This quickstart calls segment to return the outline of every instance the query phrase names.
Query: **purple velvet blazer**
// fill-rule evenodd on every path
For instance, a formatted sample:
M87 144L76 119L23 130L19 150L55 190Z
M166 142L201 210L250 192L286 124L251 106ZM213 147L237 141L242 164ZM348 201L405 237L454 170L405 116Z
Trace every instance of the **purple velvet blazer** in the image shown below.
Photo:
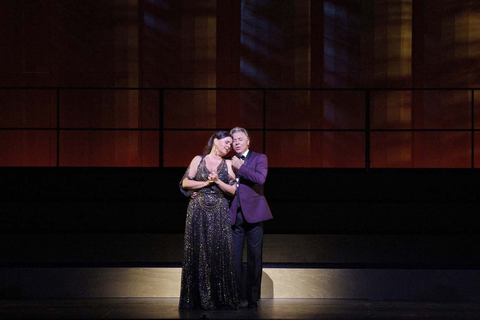
M231 203L230 212L231 224L234 225L236 220L237 206L238 197L240 197L240 201L243 214L247 222L252 223L256 223L272 219L273 217L267 202L264 196L264 183L265 183L268 171L268 163L267 156L264 154L257 153L250 150L244 163L239 170L235 169L235 173L240 179L240 183L233 200Z

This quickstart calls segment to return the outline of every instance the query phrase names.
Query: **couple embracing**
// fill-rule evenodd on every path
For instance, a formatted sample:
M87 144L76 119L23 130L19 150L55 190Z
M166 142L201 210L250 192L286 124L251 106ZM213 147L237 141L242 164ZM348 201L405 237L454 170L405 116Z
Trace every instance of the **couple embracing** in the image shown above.
M273 218L263 194L263 186L268 170L267 156L250 150L250 138L246 129L236 127L229 132L220 131L211 136L205 149L204 155L194 157L181 181L181 191L186 195L191 197L187 212L184 245L184 258L182 270L181 291L179 309L237 309L241 307L256 308L260 293L262 266L263 222ZM243 262L243 250L245 239L247 243L246 295L242 294ZM223 158L232 150L237 154L230 159Z

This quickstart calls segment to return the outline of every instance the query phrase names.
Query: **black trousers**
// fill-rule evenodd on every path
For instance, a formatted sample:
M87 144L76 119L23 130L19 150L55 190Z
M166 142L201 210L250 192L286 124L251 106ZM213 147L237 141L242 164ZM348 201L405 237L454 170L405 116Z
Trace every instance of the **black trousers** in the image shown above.
M260 297L261 288L262 268L263 229L263 222L250 224L245 220L240 207L236 217L236 224L232 227L233 235L233 254L235 273L237 284L239 298L257 302ZM243 253L245 238L247 245L247 263L246 286L246 295L242 295L243 263Z

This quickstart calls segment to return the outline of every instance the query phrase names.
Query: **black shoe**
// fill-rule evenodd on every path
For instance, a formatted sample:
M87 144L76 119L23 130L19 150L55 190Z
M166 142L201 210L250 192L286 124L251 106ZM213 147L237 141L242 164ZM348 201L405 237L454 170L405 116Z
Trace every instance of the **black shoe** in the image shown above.
M245 299L241 299L240 302L240 308L246 308L249 304L247 300Z
M253 301L249 301L248 304L248 308L253 309L259 308L258 307L258 306L257 302Z

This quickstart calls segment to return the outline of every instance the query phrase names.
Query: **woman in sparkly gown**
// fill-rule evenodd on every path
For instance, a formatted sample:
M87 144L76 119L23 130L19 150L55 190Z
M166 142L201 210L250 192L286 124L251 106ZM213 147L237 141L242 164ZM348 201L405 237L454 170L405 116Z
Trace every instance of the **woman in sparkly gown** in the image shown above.
M182 191L188 190L196 192L196 196L192 197L188 206L187 212L184 245L184 257L182 270L181 291L179 309L239 309L233 261L232 236L229 213L229 201L227 197L232 196L236 192L235 176L230 161L222 158L231 151L232 136L226 131L220 131L210 137L204 156L196 156L191 162L181 182Z

